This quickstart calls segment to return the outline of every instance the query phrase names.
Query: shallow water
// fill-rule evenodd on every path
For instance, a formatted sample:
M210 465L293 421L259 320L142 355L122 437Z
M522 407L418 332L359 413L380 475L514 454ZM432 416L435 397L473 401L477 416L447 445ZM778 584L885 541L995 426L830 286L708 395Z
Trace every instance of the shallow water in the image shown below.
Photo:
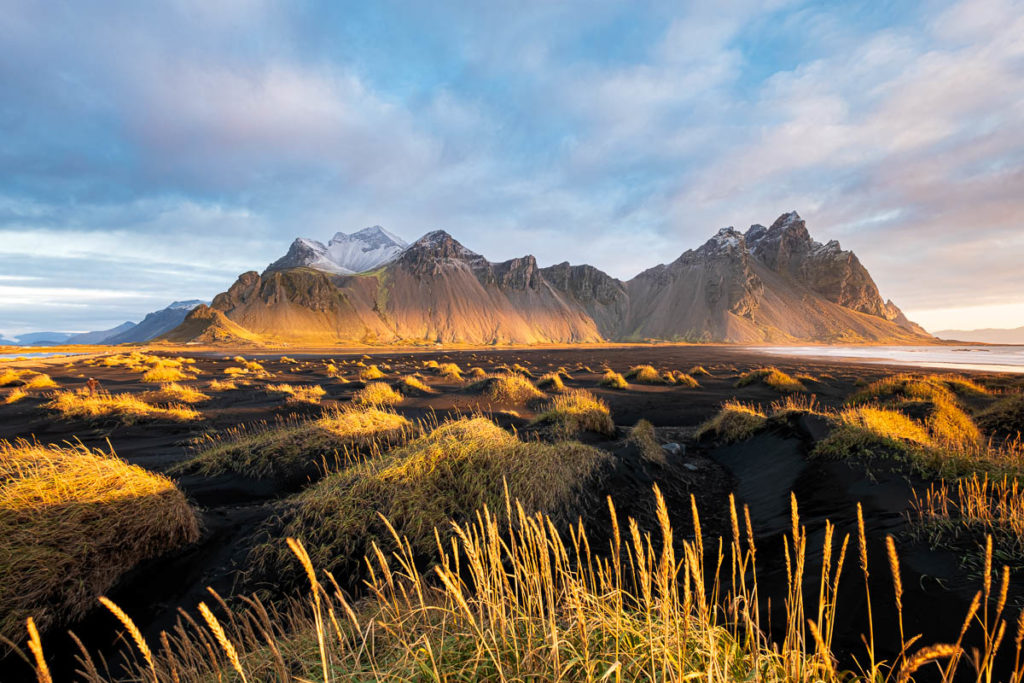
M24 353L0 354L0 360L20 358L42 358L60 356L67 356L84 355L83 353L51 352L28 352Z
M959 370L1024 373L1024 346L850 346L795 346L749 347L750 350L776 355L845 360L854 360L861 362Z

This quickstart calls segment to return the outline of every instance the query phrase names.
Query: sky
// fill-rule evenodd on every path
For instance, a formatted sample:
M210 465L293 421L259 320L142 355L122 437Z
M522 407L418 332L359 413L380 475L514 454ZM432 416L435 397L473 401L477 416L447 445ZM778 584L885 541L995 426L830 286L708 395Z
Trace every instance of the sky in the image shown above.
M1024 2L1010 0L823 2L718 0L714 1L324 2L249 0L146 2L0 0L0 334L105 329L183 299L210 299L246 270L262 270L300 236L322 240L378 223L408 240L440 228L494 261L533 253L541 264L590 263L623 280L701 244L721 227L769 224L782 213L797 209L816 240L836 239L856 252L887 296L928 329L1021 326L1024 315Z

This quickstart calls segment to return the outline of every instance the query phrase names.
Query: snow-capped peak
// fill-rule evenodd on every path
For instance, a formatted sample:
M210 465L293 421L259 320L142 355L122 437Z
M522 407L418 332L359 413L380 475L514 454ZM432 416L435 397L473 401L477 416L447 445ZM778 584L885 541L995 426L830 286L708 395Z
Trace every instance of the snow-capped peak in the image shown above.
M372 226L350 234L337 232L326 245L318 241L306 238L297 238L286 255L269 266L267 270L278 270L300 267L307 267L335 274L352 274L374 270L394 260L408 245L403 239L379 226Z

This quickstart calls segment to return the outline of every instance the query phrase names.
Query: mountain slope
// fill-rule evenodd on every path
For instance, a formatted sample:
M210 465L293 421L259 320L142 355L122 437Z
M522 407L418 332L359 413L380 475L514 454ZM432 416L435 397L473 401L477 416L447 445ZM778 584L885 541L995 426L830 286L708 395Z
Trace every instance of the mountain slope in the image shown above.
M107 338L102 342L105 344L140 343L152 340L172 330L183 322L190 311L198 306L206 303L199 300L175 301L164 309L147 314L141 322L126 331Z
M212 309L205 304L201 304L186 314L184 321L173 330L160 336L160 340L179 343L210 344L254 344L258 345L262 342L260 338L226 318L222 312Z
M103 344L108 339L128 332L136 327L135 322L127 321L120 325L106 330L86 332L74 335L67 339L66 344Z
M856 256L833 241L823 245L813 240L796 212L781 216L769 229L755 224L745 234L727 227L698 249L685 252L672 263L656 266L624 283L588 265L561 264L541 269L531 255L495 264L469 250L443 231L431 232L401 250L382 265L361 274L343 274L341 262L360 268L349 250L329 271L320 260L339 257L299 239L287 256L260 274L250 271L214 299L211 308L256 337L290 343L321 344L364 342L434 341L448 343L582 343L609 340L679 339L744 343L843 342L919 343L930 338L891 302L882 299L872 278ZM385 241L392 238L382 232L373 234Z

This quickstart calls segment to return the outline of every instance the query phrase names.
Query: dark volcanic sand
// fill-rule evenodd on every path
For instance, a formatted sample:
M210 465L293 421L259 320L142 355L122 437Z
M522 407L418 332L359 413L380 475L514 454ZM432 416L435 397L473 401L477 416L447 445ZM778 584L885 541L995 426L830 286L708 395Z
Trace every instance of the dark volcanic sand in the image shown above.
M796 424L739 444L717 447L692 442L692 430L730 398L767 404L780 399L778 392L759 384L736 389L738 373L771 364L791 374L809 374L821 380L807 383L810 392L825 406L837 406L863 381L871 381L899 370L874 364L768 356L728 347L647 347L373 353L367 362L393 365L384 382L421 369L423 360L455 361L462 369L521 363L538 375L564 365L574 377L566 385L590 390L608 403L619 431L616 439L584 438L617 454L616 464L589 494L585 506L596 549L608 526L605 496L612 495L622 516L630 515L654 530L651 486L656 482L665 494L679 539L692 535L688 496L696 495L706 537L729 533L726 495L732 489L749 506L758 539L762 598L771 590L774 608L781 606L785 588L782 535L790 525L789 493L796 492L813 556L808 571L808 605L816 604L817 576L824 519L830 519L855 540L856 502L863 503L872 545L872 579L880 604L891 606L891 586L883 546L885 533L898 536L905 527L905 514L913 483L900 476L864 472L841 463L807 459L815 425ZM179 485L200 511L205 532L198 544L132 569L109 594L134 618L151 640L173 624L178 606L190 610L207 597L206 585L227 596L235 589L253 531L274 513L275 500L291 492L270 481L258 481L234 475L208 476L181 477ZM289 357L316 365L305 369L279 362L280 355L245 355L261 362L275 376L232 391L211 393L212 400L197 406L205 418L195 425L155 421L130 425L59 420L44 410L39 393L12 405L0 405L0 439L33 438L52 444L79 438L88 446L105 447L107 439L121 458L159 472L189 457L188 441L198 435L290 415L315 416L321 407L285 405L285 396L263 391L265 383L322 384L327 391L323 405L346 400L362 383L341 384L323 374L324 359L359 359L364 353L308 354L289 352ZM908 633L924 632L923 643L953 640L976 586L965 578L955 557L901 542ZM527 431L532 413L521 406L491 406L459 384L437 378L424 371L439 394L407 399L397 409L411 417L486 411L504 425ZM90 367L78 359L19 365L47 372L64 388L80 388L91 375L111 392L138 392L157 388L140 382L138 373L121 368ZM713 376L699 376L700 389L632 384L625 392L598 386L603 365L624 373L630 366L648 363L662 370L704 366ZM857 567L855 545L850 545L836 643L859 654L864 611L862 578ZM664 469L644 462L621 443L624 430L642 418L655 424L660 440L686 443L686 456L672 458ZM101 608L73 629L110 656L117 627L112 617ZM238 365L221 352L196 355L202 374L191 384L203 390L210 379L225 379L223 369ZM70 651L66 637L52 633L45 647L59 669L69 670L57 653ZM893 643L894 615L876 615L876 629L883 643ZM28 671L10 656L0 664L0 679L15 680ZM354 378L358 367L342 366L345 377ZM579 363L590 366L593 374L574 370Z

